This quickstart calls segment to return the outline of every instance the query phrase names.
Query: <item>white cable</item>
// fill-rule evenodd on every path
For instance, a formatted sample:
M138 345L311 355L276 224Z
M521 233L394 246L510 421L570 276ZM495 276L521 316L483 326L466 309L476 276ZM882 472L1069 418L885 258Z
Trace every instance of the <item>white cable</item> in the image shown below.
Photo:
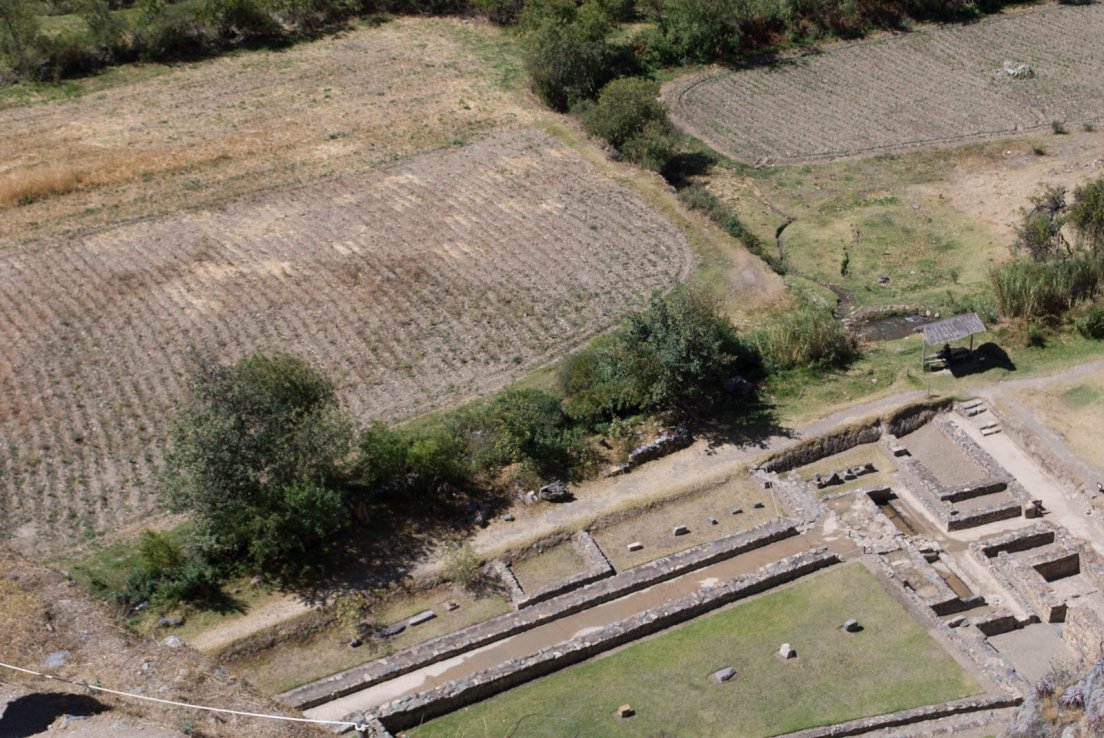
M75 681L0 662L1 667L51 680L63 682L75 686L121 696L187 708L251 717L276 720L345 726L352 727L359 732L364 733L368 732L368 725L347 721L340 721L293 717L274 714L255 713L222 708L205 706L158 698L139 694L124 692L82 682Z

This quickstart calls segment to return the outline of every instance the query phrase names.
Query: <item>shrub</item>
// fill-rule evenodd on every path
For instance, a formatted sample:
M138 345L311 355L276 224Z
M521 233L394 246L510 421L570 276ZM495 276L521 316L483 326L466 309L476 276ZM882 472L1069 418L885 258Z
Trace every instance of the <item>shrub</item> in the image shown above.
M845 365L857 356L857 346L853 338L829 311L807 306L779 317L751 336L769 370L787 370L805 367L825 368Z
M996 268L990 273L996 304L1001 314L1007 317L1035 319L1060 316L1080 300L1094 297L1104 274L1104 266L1100 260L1086 254L1079 254L1063 260L1048 262L1013 261Z
M1038 261L1054 258L1063 252L1070 253L1069 245L1062 232L1066 219L1066 188L1054 186L1045 188L1042 192L1031 198L1031 208L1022 210L1022 221L1016 228L1016 238L1013 244L1013 251L1024 253Z
M1096 252L1104 251L1104 175L1075 189L1069 209L1069 220L1082 243Z
M333 382L302 360L286 354L254 354L230 366L221 366L204 357L194 362L189 380L187 401L173 424L161 492L172 511L192 513L196 518L199 545L210 561L239 560L291 572L306 562L306 555L320 551L317 543L339 527L338 494L329 488L341 478L339 466L349 451L350 423L338 407Z
M461 544L455 544L450 547L446 556L445 565L445 577L454 584L469 589L479 582L481 570L481 562L468 541Z
M680 413L710 409L724 397L724 383L736 375L756 375L759 369L756 356L740 340L732 323L721 313L717 304L696 293L678 292L665 299L655 297L649 309L631 316L625 326L599 347L566 361L560 373L560 384L567 398L564 405L569 415L579 420L591 422L637 411L669 411Z
M655 23L655 30L644 36L651 57L662 64L731 60L739 55L742 38L741 25L748 16L749 5L741 0L655 0L648 4L651 16Z
M1086 338L1097 340L1104 339L1104 306L1097 304L1093 304L1084 315L1075 321L1076 328L1080 334Z
M659 84L651 80L640 78L622 78L613 81L603 87L594 105L589 107L582 116L582 122L588 133L603 138L619 150L630 140L640 135L650 123L668 126L666 106L658 99Z
M1061 121L1055 120L1051 122L1052 132L1057 135L1063 135L1068 133L1068 132L1064 124Z
M583 100L593 98L604 84L616 75L613 66L615 54L608 38L613 28L603 9L592 1L576 8L574 3L534 3L527 22L532 28L524 42L526 66L535 91L542 100L551 107L562 112Z

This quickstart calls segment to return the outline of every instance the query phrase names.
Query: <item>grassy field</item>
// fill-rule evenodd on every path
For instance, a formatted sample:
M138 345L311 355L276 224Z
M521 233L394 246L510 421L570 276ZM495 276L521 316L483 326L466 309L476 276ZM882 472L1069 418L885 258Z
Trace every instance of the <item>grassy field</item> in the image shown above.
M525 686L409 732L416 738L484 738L502 736L525 715L558 716L526 719L525 735L621 736L651 736L662 730L674 738L729 737L776 734L963 697L981 691L972 678L912 619L861 564L852 564L826 573ZM727 665L735 668L739 676L721 686L710 683L708 674ZM628 703L638 712L630 721L616 722L612 715L619 705ZM798 659L783 662L774 655L783 641L793 644ZM865 630L855 635L843 634L839 624L851 617L859 619Z
M1017 393L1020 401L1035 412L1038 419L1060 435L1076 453L1091 463L1104 466L1104 382L1104 371L1069 382L1057 383L1046 388L1025 390Z
M678 120L718 150L749 164L764 159L777 162L874 153L926 144L951 142L1050 127L1053 120L1072 125L1104 118L1104 91L1099 73L1098 40L1104 25L1104 8L1052 5L1027 12L1011 12L970 24L937 26L855 43L834 45L812 54L789 56L745 70L712 70L671 84L666 95ZM1031 64L1036 75L1030 79L1014 79L1000 69L1005 59Z
M543 588L556 584L572 576L582 573L587 569L585 563L571 541L565 541L548 548L541 552L511 563L511 569L525 593L532 594Z

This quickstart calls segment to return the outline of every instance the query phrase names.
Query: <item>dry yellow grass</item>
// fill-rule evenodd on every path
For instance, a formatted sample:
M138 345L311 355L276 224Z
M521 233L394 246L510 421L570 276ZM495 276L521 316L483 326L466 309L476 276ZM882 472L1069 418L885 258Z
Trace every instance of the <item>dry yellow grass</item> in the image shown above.
M531 124L533 115L504 80L518 63L498 28L450 19L407 18L279 51L257 51L179 67L154 78L97 92L71 101L0 110L0 242L38 238L191 207L205 206L245 194L344 172L364 171L418 152L454 145L493 128Z

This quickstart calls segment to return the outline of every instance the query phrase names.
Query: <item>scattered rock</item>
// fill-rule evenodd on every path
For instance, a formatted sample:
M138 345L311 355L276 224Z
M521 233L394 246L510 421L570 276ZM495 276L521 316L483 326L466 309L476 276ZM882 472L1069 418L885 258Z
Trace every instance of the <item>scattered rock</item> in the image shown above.
M796 652L789 643L783 643L778 652L779 657L784 660L796 658Z
M354 637L349 643L349 647L354 649L360 647L363 643L362 639L358 637Z
M502 516L502 520L506 522L512 522L515 520L515 516L512 514L508 513Z
M158 627L179 627L184 623L184 619L180 617L164 616L159 618L158 623Z
M571 494L567 491L566 486L562 481L556 480L540 488L538 495L541 500L549 502L563 502L571 499Z
M632 466L630 463L626 462L609 467L603 475L607 477L613 477L625 474L631 470Z
M736 676L736 672L734 668L730 667L725 667L711 674L710 678L713 682L718 684L726 682Z
M1032 67L1026 63L1019 63L1009 60L1005 60L1002 66L1004 73L1009 77L1016 79L1031 79L1036 76Z
M639 551L644 549L644 544L641 542L632 542L627 545L627 551L632 552Z
M673 535L678 536L686 535L690 532L688 527L684 525L678 525L673 530Z
M450 612L457 610L460 606L459 603L452 600L448 600L444 605L446 610Z
M678 428L672 432L663 433L654 440L632 450L629 455L629 463L635 465L658 458L691 445L693 438L692 434L685 428Z
M877 279L878 284L883 285L887 285L890 281L890 277L887 275L880 275Z
M251 578L249 584L252 587L256 587L260 585L263 581L262 577L258 575Z
M707 520L710 525L718 525L718 520L714 517L709 516Z
M53 668L64 666L66 662L67 657L71 655L71 652L67 650L59 650L50 654L45 661L45 666Z
M178 648L182 647L186 644L181 637L173 635L175 636L170 636L161 641L161 645L172 648Z
M620 719L625 719L633 717L636 713L631 706L627 704L620 705L616 712L616 716Z
M731 515L736 515L743 514L743 509L739 507L735 507L730 510Z
M956 628L961 626L966 623L966 618L963 616L957 616L947 621L948 627L952 628Z
M408 625L412 627L422 624L437 617L435 612L432 610L426 610L411 617L407 622Z
M406 629L406 623L398 623L393 625L385 627L378 632L381 637L392 637L402 632Z
M856 619L848 619L843 625L842 627L845 632L852 633L856 633L861 631L862 627Z
M753 507L755 508L753 509L761 509L765 508L765 504L763 502L759 501L759 502L754 503Z

